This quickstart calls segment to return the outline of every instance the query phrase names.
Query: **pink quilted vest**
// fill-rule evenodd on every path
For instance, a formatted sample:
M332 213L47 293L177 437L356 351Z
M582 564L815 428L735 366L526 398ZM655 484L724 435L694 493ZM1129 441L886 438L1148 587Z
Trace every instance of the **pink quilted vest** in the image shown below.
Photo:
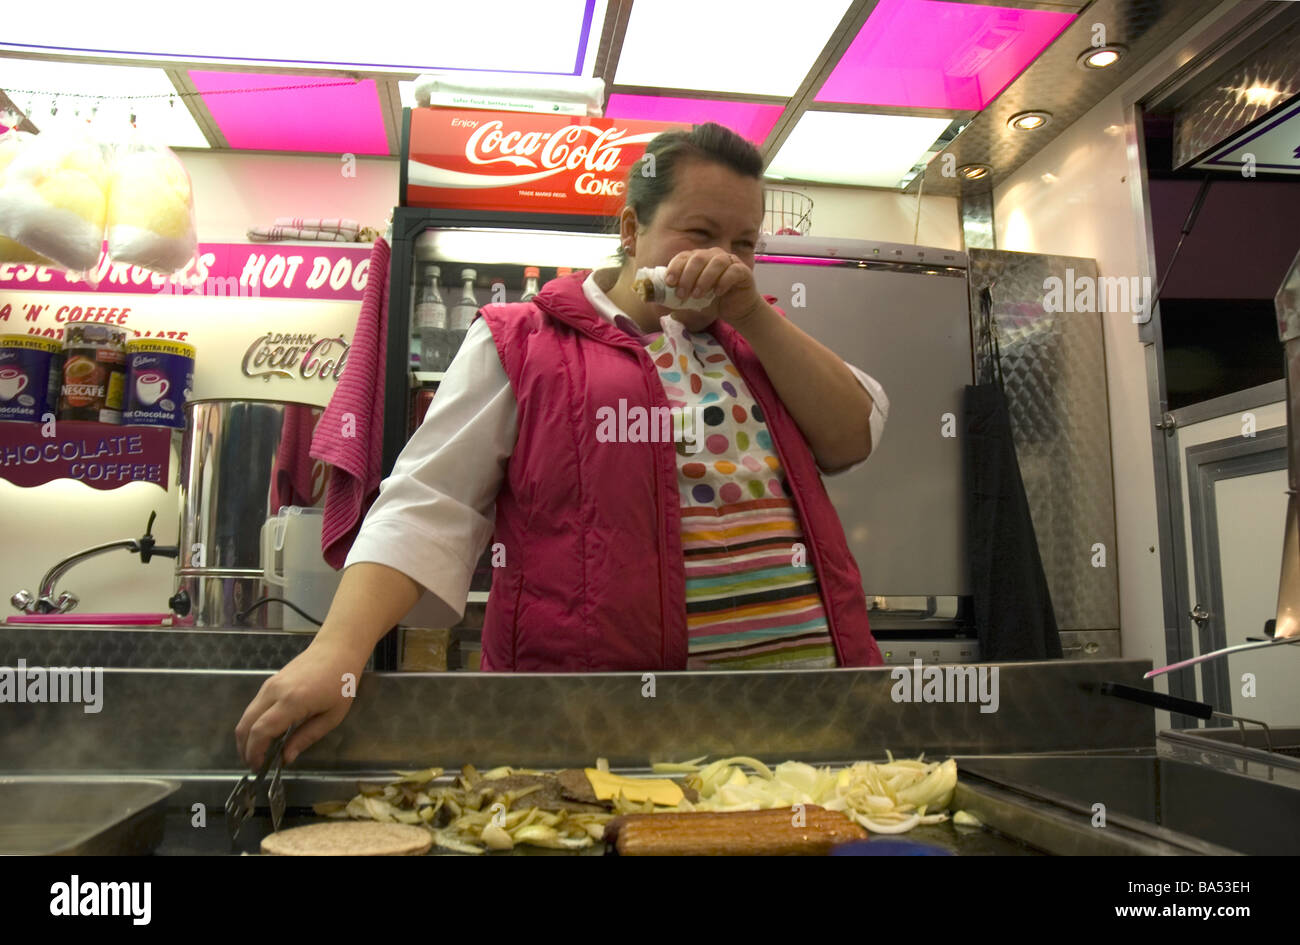
M662 384L645 348L592 309L582 290L587 271L548 283L531 302L485 306L480 313L487 321L518 405L518 439L496 502L495 542L504 546L505 563L495 571L482 634L482 669L502 671L571 672L685 670L688 644L676 455L673 442L601 442L597 437L597 410L627 400L628 407L669 408ZM805 440L776 394L753 350L729 324L717 321L711 329L761 407L800 515L840 666L882 666L883 659L870 631L860 574Z

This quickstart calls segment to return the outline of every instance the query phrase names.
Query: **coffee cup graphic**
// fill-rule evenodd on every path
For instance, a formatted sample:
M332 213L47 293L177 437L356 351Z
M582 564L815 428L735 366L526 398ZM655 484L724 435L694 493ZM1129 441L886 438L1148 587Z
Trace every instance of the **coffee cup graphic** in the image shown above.
M65 375L68 381L74 383L85 383L96 371L96 362L83 357L73 357L65 367Z
M12 367L0 368L0 400L11 400L24 390L28 383L29 378L23 371Z
M136 378L136 396L140 403L147 406L152 406L170 389L170 383L161 372L150 370L140 373Z

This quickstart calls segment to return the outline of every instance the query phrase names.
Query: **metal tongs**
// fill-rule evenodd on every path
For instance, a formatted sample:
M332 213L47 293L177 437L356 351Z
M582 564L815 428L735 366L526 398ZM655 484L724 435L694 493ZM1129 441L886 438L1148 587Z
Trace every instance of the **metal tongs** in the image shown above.
M267 792L273 830L279 831L286 805L282 780L284 747L295 726L291 726L268 748L262 767L256 775L250 773L243 776L232 791L225 804L229 834L232 844L236 841L239 832L245 822L253 815L256 804L256 793L258 785L266 782L267 775L271 772L271 780Z

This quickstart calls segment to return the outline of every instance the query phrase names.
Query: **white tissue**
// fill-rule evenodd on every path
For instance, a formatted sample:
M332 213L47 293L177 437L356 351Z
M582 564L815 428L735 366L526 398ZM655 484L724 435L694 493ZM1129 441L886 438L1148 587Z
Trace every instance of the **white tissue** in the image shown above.
M712 304L715 296L711 293L699 298L694 297L683 299L678 296L675 289L666 283L667 266L654 268L642 268L637 270L634 281L646 280L654 285L654 302L676 310L702 310Z

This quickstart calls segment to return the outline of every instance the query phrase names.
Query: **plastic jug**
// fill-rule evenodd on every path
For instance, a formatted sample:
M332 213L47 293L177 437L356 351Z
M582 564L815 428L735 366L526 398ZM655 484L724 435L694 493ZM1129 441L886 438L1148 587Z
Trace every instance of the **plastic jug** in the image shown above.
M267 520L262 529L262 561L264 580L270 585L280 588L279 596L289 601L314 618L324 621L341 578L341 572L336 571L324 561L321 548L323 509L289 506L281 508L276 516ZM304 618L289 607L283 607L283 628L288 631L315 632L319 627Z

